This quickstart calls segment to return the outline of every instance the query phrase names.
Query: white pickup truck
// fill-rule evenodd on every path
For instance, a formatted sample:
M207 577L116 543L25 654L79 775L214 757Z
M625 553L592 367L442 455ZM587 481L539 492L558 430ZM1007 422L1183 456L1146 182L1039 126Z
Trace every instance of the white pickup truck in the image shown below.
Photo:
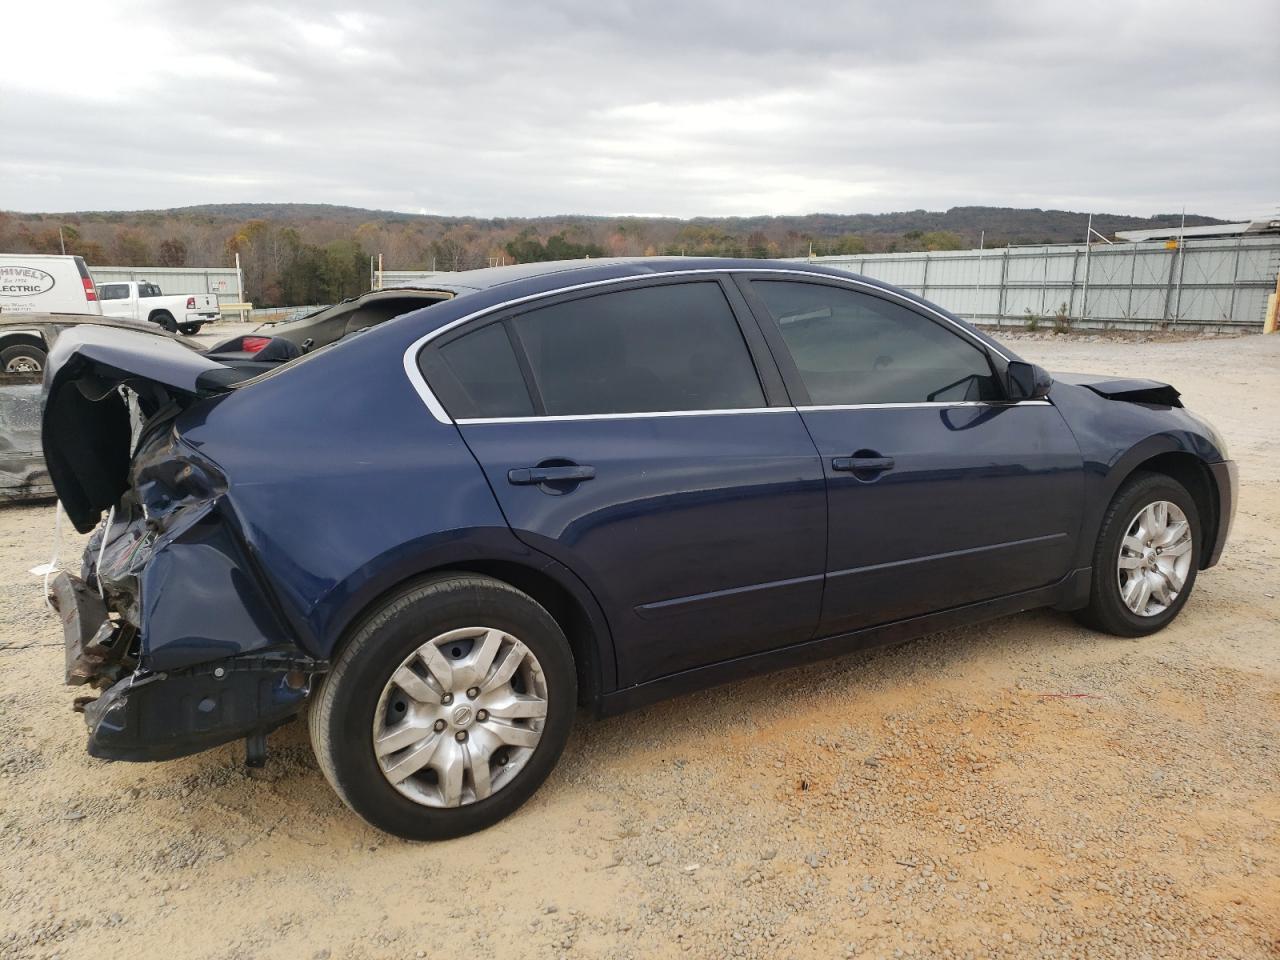
M105 282L97 285L97 293L103 315L155 323L172 332L194 335L202 325L220 319L220 310L216 294L164 294L158 285L145 281Z

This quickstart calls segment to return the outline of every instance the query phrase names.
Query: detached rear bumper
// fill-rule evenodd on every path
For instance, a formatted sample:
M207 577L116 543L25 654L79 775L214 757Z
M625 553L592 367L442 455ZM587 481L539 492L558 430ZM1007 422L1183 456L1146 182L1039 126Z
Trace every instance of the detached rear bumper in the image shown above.
M1238 468L1234 461L1224 461L1208 465L1213 477L1218 499L1217 524L1214 539L1202 563L1204 569L1216 564L1220 559L1231 531L1238 500Z
M169 671L139 671L120 677L128 636L121 634L117 621L110 620L97 593L78 578L63 571L54 582L53 597L63 622L68 683L108 687L102 695L81 705L89 731L88 753L104 759L139 761L171 759L273 729L297 713L309 695L313 675L327 668L325 663L290 652L265 650Z

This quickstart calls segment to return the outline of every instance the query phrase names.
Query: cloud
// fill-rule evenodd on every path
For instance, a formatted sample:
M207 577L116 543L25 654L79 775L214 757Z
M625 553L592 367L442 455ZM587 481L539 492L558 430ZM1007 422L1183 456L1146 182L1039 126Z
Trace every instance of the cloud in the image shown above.
M1280 85L1270 41L1280 27L1280 11L1271 0L1046 4L1006 2L865 2L810 8L753 0L693 3L558 0L520 4L400 4L135 2L24 11L26 44L12 44L0 84L0 208L35 210L156 208L207 202L325 202L464 215L649 212L675 215L882 211L973 204L1053 207L1144 214L1180 209L1231 217L1268 213L1280 202L1275 176L1280 148Z

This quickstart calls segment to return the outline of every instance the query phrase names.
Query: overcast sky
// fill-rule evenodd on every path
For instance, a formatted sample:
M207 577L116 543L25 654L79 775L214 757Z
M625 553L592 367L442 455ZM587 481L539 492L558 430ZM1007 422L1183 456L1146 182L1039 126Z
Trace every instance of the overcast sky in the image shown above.
M454 215L626 214L707 215L890 211L981 204L1149 214L1179 210L1228 217L1274 214L1280 207L1280 4L1273 0L1119 0L824 3L577 0L478 3L182 2L22 3L6 11L0 42L0 209L35 211L157 208L214 202L319 202Z

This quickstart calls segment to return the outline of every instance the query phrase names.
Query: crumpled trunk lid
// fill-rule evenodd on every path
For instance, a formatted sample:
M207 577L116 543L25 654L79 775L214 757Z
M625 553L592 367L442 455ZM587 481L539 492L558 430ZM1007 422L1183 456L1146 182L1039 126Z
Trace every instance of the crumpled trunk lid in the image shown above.
M75 528L84 534L97 524L103 512L116 503L127 489L136 430L168 419L197 400L225 392L245 374L214 361L167 336L86 324L61 333L48 357L44 381L45 404L41 428L42 445L52 485ZM119 388L123 385L137 401L134 410Z

